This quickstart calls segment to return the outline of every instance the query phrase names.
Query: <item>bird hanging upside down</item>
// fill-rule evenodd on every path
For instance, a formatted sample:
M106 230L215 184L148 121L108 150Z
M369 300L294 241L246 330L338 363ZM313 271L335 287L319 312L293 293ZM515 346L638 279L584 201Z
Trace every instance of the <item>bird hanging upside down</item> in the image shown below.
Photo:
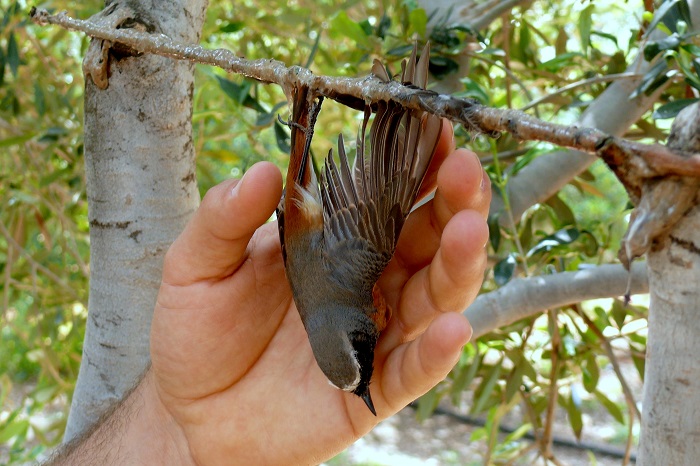
M357 154L351 170L341 134L338 145L339 164L335 163L331 150L318 182L310 156L310 144L321 101L310 94L308 88L298 87L292 91L291 151L285 191L277 212L285 267L295 302L306 330L317 363L332 385L361 397L372 413L377 415L368 389L373 371L374 352L380 333L386 326L391 313L376 282L392 258L403 225L413 205L434 153L441 131L442 119L426 113L407 109L394 102L379 102L367 142L364 136L372 109L366 106L364 120L357 142ZM416 64L416 47L409 60L402 63L401 83L426 89L429 50L427 45ZM382 64L375 59L372 73L384 82L391 80Z

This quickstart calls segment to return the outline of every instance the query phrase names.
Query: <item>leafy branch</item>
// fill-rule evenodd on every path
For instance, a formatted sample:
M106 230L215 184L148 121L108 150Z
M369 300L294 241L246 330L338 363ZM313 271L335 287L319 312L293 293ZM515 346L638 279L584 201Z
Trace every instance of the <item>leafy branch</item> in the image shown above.
M543 121L517 110L490 108L473 101L404 86L396 82L385 83L373 76L361 78L344 78L315 75L308 69L297 66L287 67L284 63L274 60L245 60L224 49L209 50L197 45L177 43L163 34L141 32L135 29L109 27L90 20L80 20L69 17L65 12L52 16L46 9L31 8L30 17L37 25L53 24L107 41L121 44L139 53L148 53L210 65L263 82L279 84L285 91L293 86L307 86L317 94L357 109L379 101L395 101L408 108L426 111L463 125L468 131L496 137L502 132L509 132L519 140L538 140L595 154L604 160L626 187L633 201L638 201L641 195L643 180L670 175L700 177L700 155L671 149L658 144L643 144L616 137L596 129L567 126Z

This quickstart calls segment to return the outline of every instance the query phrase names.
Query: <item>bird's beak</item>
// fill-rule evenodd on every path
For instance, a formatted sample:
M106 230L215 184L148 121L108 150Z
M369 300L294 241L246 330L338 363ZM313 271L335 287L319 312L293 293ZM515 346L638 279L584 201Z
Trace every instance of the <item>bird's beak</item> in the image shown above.
M372 401L369 390L366 390L364 394L361 397L367 406L368 408L374 416L377 416L377 414Z

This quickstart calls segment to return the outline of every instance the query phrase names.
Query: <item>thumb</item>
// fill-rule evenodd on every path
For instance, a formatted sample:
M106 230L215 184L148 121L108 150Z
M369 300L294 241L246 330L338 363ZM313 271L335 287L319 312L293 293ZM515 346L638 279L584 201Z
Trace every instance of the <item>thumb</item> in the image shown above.
M282 183L280 170L270 162L260 162L249 169L241 180L227 180L210 189L205 196L199 208L182 233L171 246L165 258L163 276L163 281L171 285L183 286L199 281L225 278L234 272L245 258L245 251L252 235L271 215L278 203L282 193Z

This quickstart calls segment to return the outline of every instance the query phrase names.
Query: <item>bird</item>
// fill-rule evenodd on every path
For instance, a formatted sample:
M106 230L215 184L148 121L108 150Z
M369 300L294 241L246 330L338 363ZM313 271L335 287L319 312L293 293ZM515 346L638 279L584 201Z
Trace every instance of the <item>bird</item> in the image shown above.
M285 269L295 304L305 328L315 360L332 386L360 397L372 414L376 414L369 387L373 372L375 346L392 313L376 283L393 256L401 230L412 208L435 151L441 133L442 119L424 111L411 110L392 100L378 102L375 107L365 104L363 121L357 137L356 156L351 168L341 133L338 138L338 164L330 150L323 168L316 174L310 149L313 131L323 98L315 97L307 86L295 86L291 93L292 106L290 159L284 191L277 210L278 226ZM428 75L429 45L425 46L418 60L415 44L411 57L402 63L401 83L410 87L425 89ZM375 59L372 74L386 84L392 80L383 64ZM373 109L375 113L367 139L366 130Z

